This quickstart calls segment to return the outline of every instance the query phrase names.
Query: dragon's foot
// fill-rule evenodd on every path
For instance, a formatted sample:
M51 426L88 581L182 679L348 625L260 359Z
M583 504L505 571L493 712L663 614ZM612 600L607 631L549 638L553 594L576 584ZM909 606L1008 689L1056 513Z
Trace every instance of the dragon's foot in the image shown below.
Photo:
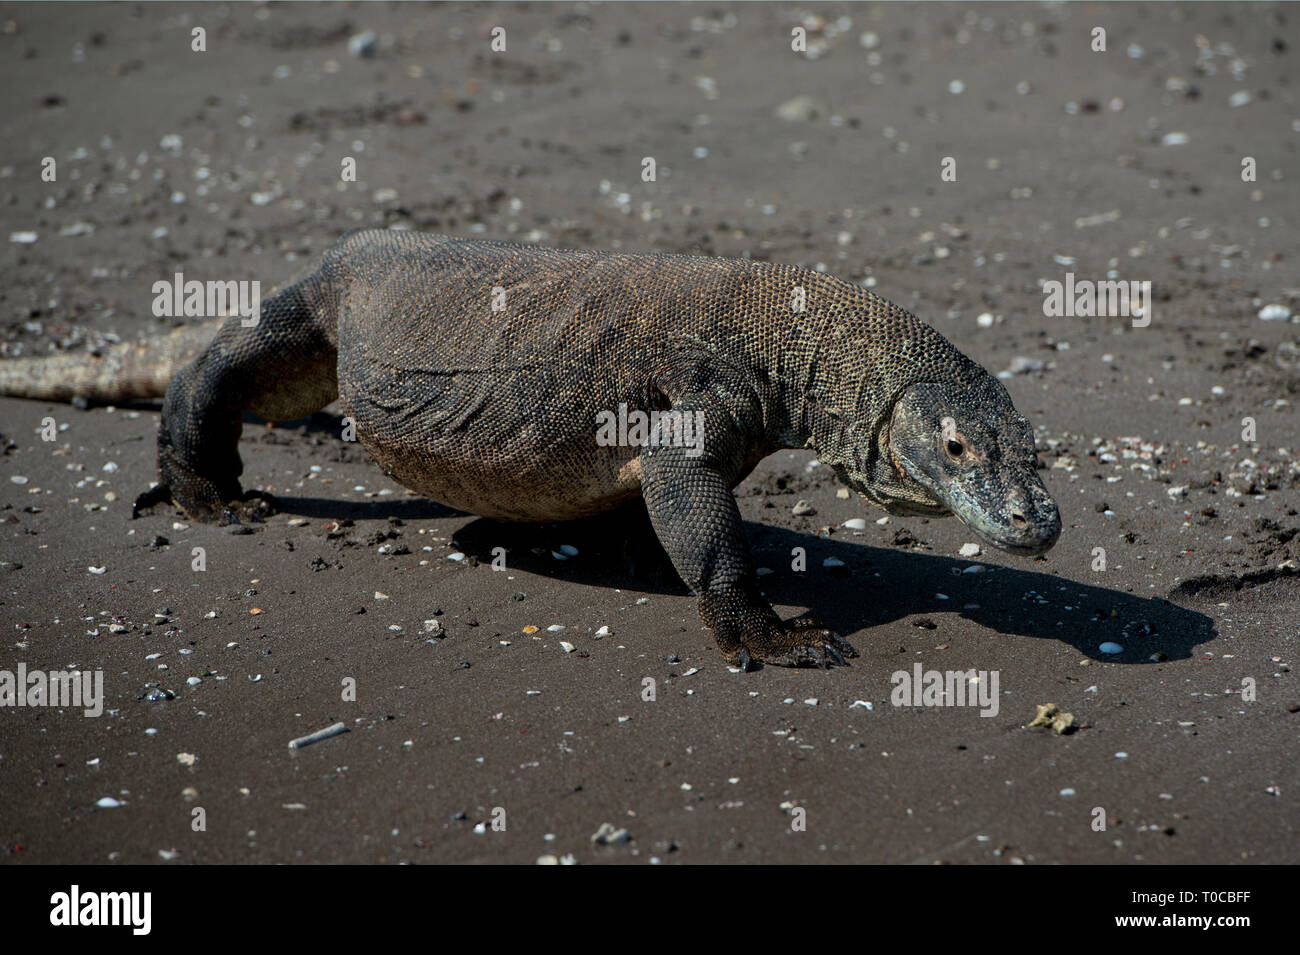
M747 588L735 588L705 593L700 600L701 617L714 632L723 655L732 666L749 671L759 663L789 667L817 667L848 666L847 659L859 657L857 651L845 640L810 617L802 617L783 623L768 604Z
M196 488L194 484L188 482L183 485L161 483L138 496L132 508L132 518L160 503L173 502L192 520L201 523L221 525L259 523L279 511L279 503L274 496L258 490L236 491L232 494L221 494L212 486Z

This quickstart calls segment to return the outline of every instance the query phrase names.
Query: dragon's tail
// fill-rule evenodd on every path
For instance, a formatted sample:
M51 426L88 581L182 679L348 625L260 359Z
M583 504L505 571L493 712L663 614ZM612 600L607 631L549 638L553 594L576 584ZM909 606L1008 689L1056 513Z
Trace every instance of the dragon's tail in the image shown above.
M225 319L183 326L162 337L139 343L118 344L92 352L80 352L0 361L0 395L64 402L80 399L90 403L101 404L163 396L173 376L195 358L211 342Z

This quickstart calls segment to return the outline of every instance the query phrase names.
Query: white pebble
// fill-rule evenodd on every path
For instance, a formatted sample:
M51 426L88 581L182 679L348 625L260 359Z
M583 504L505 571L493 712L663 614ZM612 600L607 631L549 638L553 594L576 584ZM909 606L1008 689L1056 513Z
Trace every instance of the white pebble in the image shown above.
M972 557L977 556L982 552L980 547L977 543L969 542L963 544L959 550L960 557Z
M866 521L861 518L854 518L843 522L842 527L853 530L862 530L866 528Z
M1265 321L1282 320L1288 320L1291 316L1291 312L1289 308L1280 304L1271 304L1262 308L1258 313L1258 318Z

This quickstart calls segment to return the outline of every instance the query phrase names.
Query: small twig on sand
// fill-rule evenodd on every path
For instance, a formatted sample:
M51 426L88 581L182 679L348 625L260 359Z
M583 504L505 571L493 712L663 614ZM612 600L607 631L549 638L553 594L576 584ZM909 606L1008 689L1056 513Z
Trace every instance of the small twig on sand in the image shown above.
M296 749L348 732L347 728L343 722L339 722L308 735L292 740L288 744L289 749Z

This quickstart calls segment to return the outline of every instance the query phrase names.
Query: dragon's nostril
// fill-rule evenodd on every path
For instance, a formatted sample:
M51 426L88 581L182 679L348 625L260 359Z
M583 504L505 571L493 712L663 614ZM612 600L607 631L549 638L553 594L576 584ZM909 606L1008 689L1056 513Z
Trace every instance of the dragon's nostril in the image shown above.
M1015 526L1022 529L1028 526L1028 521L1022 513L1016 512L1012 512L1010 515L1010 519Z

